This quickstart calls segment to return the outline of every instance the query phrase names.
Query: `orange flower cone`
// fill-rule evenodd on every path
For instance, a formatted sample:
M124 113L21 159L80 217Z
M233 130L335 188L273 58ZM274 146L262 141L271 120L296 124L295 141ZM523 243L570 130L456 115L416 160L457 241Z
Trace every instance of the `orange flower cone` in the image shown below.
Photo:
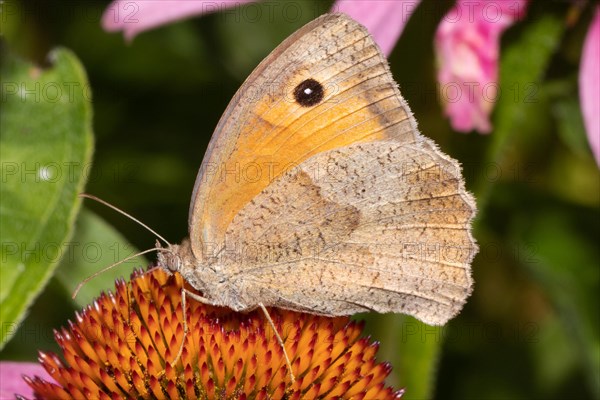
M237 313L225 308L213 307L188 299L186 312L189 333L184 335L181 289L183 281L180 275L169 275L159 267L146 272L135 271L130 282L117 281L115 294L103 294L64 328L54 334L62 350L64 362L56 354L40 352L39 361L56 382L49 382L37 377L26 379L38 398L83 399L137 398L146 399L164 398L177 399L314 399L318 398L385 399L399 398L403 393L386 386L384 380L391 370L390 364L375 361L378 345L360 337L362 326L346 317L330 318L276 309L269 312L285 344L296 380L292 383L282 349L269 323L260 310L247 313ZM184 346L181 357L173 364L182 342Z

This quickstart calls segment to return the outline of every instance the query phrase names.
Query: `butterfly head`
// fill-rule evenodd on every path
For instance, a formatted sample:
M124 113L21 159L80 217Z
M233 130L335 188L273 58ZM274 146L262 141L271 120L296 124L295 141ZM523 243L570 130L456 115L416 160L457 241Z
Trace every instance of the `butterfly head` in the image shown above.
M219 284L224 282L215 272L210 264L197 259L194 255L191 244L189 239L185 239L181 244L171 244L166 247L162 247L157 242L157 248L160 248L158 255L158 266L171 273L177 272L195 289L201 292L210 299L216 298L221 290Z
M191 249L188 240L184 240L180 245L169 245L163 248L157 240L157 248L161 249L158 253L158 265L172 273L185 271L186 262L191 256Z

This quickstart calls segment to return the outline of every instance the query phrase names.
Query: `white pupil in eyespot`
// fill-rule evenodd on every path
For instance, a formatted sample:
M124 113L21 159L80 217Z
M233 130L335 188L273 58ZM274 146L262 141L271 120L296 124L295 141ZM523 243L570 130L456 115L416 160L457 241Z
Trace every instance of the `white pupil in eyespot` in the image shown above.
M307 89L304 89L304 93L307 95L308 95L312 94L313 90L309 88L305 88Z

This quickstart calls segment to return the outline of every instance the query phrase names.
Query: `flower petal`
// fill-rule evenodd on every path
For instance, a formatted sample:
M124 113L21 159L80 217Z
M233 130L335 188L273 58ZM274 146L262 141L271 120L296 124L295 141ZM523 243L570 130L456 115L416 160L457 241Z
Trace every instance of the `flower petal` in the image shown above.
M123 31L126 39L130 40L139 33L168 23L198 15L214 12L253 1L251 0L222 0L218 2L210 0L139 0L135 1L125 0L117 0L112 2L102 15L102 25L105 30L110 32Z
M595 14L593 20L588 30L583 47L582 52L579 75L579 93L583 117L589 143L598 165L600 166L600 7L596 7Z
M337 0L333 6L332 11L345 13L365 26L372 35L386 57L391 53L407 22L410 17L421 1L418 0Z
M25 381L22 377L24 375L31 377L37 376L45 380L53 382L52 378L41 365L37 363L19 362L10 362L2 361L0 364L0 399L7 399L14 398L16 393L27 398L32 398L34 394L32 389Z
M474 2L469 0L458 0L454 8L448 12L438 27L435 39L435 49L438 62L438 79L446 114L450 119L453 129L464 133L474 129L482 133L489 133L492 128L489 118L495 102L498 85L498 69L500 38L502 32L523 16L528 0L494 1L490 0Z

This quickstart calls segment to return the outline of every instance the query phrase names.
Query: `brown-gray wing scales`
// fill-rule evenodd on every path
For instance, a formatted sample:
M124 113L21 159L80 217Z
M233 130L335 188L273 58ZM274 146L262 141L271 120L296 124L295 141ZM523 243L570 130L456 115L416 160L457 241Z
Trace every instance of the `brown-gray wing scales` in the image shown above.
M267 187L238 213L226 233L226 245L235 249L223 265L231 275L232 284L239 287L243 302L251 306L259 302L328 315L344 315L367 310L408 313L432 325L444 323L458 312L471 291L470 263L477 249L469 226L475 212L474 201L464 188L458 163L440 152L430 140L424 139L421 143L411 144L389 141L355 144L315 155Z

